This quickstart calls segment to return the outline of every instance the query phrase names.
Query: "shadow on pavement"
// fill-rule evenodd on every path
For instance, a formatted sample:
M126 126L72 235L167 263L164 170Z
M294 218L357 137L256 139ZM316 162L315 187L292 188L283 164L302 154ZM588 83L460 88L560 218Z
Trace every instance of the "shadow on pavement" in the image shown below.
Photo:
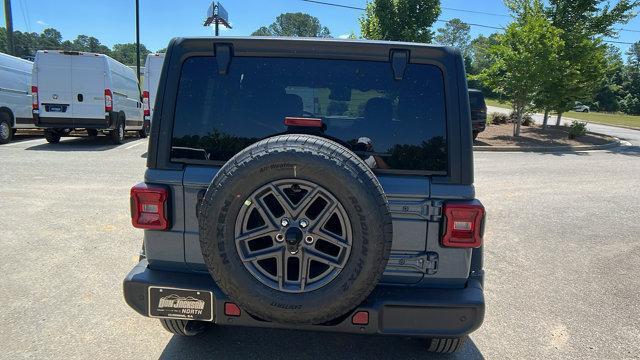
M113 144L111 138L107 136L89 137L65 137L61 138L60 142L56 144L45 143L26 148L25 150L38 151L62 151L66 152L71 151L104 151L126 145L128 143L139 140L141 139L137 137L131 137L125 138L124 144L118 145Z
M632 145L633 146L618 146L618 147L607 150L607 153L614 154L618 154L630 156L640 157L640 146L636 146Z
M25 141L34 140L34 139L43 138L43 134L24 134L16 133L9 144L13 143L17 143Z
M173 336L161 354L160 359L277 359L281 358L310 359L322 358L335 360L342 359L380 359L384 358L405 359L483 359L482 355L470 337L458 353L450 355L433 355L425 352L425 340L397 337L368 336L317 332L237 327L212 327L205 334L192 338Z

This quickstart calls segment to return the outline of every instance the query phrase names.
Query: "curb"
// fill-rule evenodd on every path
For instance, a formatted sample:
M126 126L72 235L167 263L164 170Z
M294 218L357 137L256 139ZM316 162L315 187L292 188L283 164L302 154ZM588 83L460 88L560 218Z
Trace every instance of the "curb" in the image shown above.
M594 134L601 135L609 137L613 139L613 141L604 144L594 145L562 146L539 147L541 146L531 147L505 146L473 146L473 151L486 152L559 152L566 151L570 152L594 150L603 150L613 148L619 146L621 142L618 138L607 135L596 133L591 133Z

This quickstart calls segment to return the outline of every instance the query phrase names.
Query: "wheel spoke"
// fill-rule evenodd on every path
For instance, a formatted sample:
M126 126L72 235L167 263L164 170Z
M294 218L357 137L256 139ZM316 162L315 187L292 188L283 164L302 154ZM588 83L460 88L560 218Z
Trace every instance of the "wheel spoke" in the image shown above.
M296 207L294 215L295 217L299 217L300 215L305 213L310 206L320 195L320 188L316 187L306 195L305 196Z
M315 220L314 225L310 231L313 232L319 232L333 214L337 208L338 204L336 202L332 202L326 206L324 212L320 218Z
M252 262L270 258L277 258L282 252L282 246L276 245L269 248L261 250L251 252L248 254L241 254L241 260L244 262Z
M267 225L267 226L248 232L236 237L236 242L245 242L253 240L259 238L267 236L275 236L277 230Z
M330 266L335 268L342 269L343 265L339 260L339 259L320 252L315 249L307 246L304 250L305 254L308 258Z

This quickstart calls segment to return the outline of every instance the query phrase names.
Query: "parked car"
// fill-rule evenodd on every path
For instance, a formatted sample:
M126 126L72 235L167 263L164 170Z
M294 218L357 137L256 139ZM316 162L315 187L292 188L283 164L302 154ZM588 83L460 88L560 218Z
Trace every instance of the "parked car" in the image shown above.
M471 122L463 61L458 49L407 43L358 41L347 42L328 39L182 38L171 40L158 90L144 181L131 189L132 226L145 230L141 260L124 279L125 302L141 315L159 319L166 331L185 337L203 332L208 324L408 336L426 339L429 351L452 352L461 348L466 335L481 326L484 315L482 252L485 209L474 196Z
M45 139L51 143L57 143L62 136L76 129L85 129L90 136L96 136L100 131L111 136L113 142L118 145L124 141L125 131L135 131L142 137L146 136L147 132L143 125L142 105L139 87L135 72L130 68L103 54L72 51L43 50L36 53L33 71L33 119L36 126L45 129Z
M575 104L574 111L578 112L582 112L586 113L590 112L590 107L579 102L575 102Z
M469 89L469 100L471 115L472 129L473 139L475 140L479 134L479 133L484 131L486 127L487 113L487 108L483 94L480 90L474 89Z
M0 144L4 144L10 142L16 130L34 128L31 115L31 75L33 63L29 61L0 52Z
M147 55L145 63L143 87L143 101L145 121L151 122L150 121L153 115L153 110L159 81L165 56L165 53L155 53Z

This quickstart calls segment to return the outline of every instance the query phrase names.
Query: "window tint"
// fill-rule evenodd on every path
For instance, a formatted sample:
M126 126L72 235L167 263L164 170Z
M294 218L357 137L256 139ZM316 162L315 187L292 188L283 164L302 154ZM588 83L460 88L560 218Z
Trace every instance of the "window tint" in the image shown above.
M482 93L475 91L470 91L469 94L469 99L470 107L473 109L486 107L485 103L484 98Z
M394 80L391 65L387 62L277 58L233 57L227 75L218 75L215 57L191 57L183 63L176 104L172 145L172 161L206 160L224 162L249 145L266 137L289 132L301 132L301 129L288 129L284 123L285 117L302 117L321 118L324 125L321 135L334 139L356 152L371 168L397 170L414 170L445 173L447 168L445 103L442 73L436 66L408 64L402 81Z

